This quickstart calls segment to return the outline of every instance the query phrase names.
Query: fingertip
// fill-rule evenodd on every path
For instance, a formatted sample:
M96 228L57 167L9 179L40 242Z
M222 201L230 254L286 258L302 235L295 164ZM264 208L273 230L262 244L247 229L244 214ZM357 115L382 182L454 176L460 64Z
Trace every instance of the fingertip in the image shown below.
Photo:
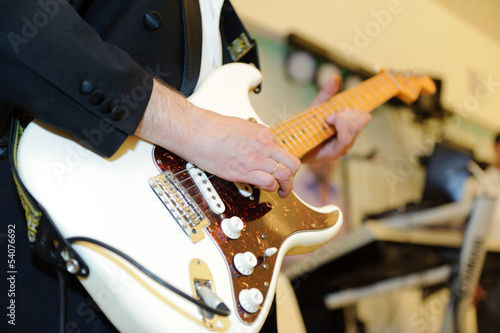
M367 123L369 121L371 121L372 117L370 113L366 112L365 114L366 114Z
M280 188L278 191L278 196L279 194L280 198L284 199L290 195L291 193L291 191L284 191L284 190Z
M333 74L330 78L326 85L324 86L323 91L324 91L331 95L337 93L340 87L340 82L341 80L340 75L337 74Z
M262 187L265 190L269 192L273 192L279 189L279 187L280 187L278 182L272 175L268 174L267 175L268 179L267 180L266 185Z
M302 163L297 157L296 161L297 159L295 171L293 172L293 176L297 175L296 174L299 170L301 166Z
M337 113L333 113L335 114L330 114L326 116L325 121L329 124L333 124L338 117L337 117Z

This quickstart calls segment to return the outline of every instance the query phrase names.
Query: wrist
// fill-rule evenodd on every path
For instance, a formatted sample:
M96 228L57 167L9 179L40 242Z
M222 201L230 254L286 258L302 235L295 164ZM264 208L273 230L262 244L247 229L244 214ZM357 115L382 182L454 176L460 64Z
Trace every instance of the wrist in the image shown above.
M153 85L151 96L141 121L135 132L135 135L150 142L161 146L169 150L176 151L172 148L182 146L190 135L192 127L188 119L196 108L184 97L176 91L155 79Z

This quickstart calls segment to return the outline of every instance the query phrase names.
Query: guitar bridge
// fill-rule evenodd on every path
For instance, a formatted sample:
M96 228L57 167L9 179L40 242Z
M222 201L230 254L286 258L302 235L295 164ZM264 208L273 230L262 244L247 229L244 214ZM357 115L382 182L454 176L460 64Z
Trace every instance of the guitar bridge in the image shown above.
M151 187L179 225L183 230L191 239L195 243L204 238L203 228L209 225L209 221L193 199L174 175L171 171L166 171L156 177L152 177L147 181Z

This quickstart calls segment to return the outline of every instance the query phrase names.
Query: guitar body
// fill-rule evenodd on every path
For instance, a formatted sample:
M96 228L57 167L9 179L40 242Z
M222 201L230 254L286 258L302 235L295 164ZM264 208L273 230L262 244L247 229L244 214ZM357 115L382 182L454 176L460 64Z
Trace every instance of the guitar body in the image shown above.
M312 208L293 195L285 199L254 187L247 193L233 183L208 176L223 205L223 211L211 208L207 198L186 169L187 163L169 152L132 136L111 159L102 158L80 145L65 133L35 122L28 125L21 139L18 152L18 170L23 183L48 214L64 237L89 237L108 244L122 251L161 278L189 295L198 298L192 281L208 281L213 292L229 307L231 314L227 317L206 315L195 305L155 282L120 257L91 243L77 242L73 247L90 267L89 277L81 279L81 283L115 326L122 332L258 332L266 318L274 297L279 270L284 256L291 251L298 253L312 250L335 236L341 226L342 217L337 207ZM250 105L248 94L261 80L260 71L246 64L229 64L218 69L196 92L189 100L196 105L228 115L260 121ZM174 217L177 211L171 212L147 181L163 172L173 175L181 186L183 196L187 196L203 214L203 223L189 236ZM249 275L242 274L235 266L234 255L248 251L255 255L258 263ZM240 292L254 288L258 289L264 299L253 312L246 311L240 300ZM223 220L235 216L245 225L238 239L230 239L222 228Z

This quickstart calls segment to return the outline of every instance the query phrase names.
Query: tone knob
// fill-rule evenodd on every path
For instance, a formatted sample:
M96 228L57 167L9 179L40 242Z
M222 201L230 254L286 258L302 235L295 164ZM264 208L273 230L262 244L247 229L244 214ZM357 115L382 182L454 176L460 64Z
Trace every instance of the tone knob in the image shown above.
M252 274L254 267L256 267L257 263L257 259L255 255L253 253L249 252L244 252L246 253L240 253L236 254L233 260L235 267L240 273L244 275L248 275Z
M253 289L245 289L240 292L238 297L240 305L241 305L244 310L250 313L255 313L259 308L263 301L263 296L261 292L261 291L256 288L251 288Z
M236 216L232 216L234 217L224 219L221 224L222 231L223 231L226 236L232 239L236 239L240 237L242 229L244 228L244 224L242 220L238 217Z

